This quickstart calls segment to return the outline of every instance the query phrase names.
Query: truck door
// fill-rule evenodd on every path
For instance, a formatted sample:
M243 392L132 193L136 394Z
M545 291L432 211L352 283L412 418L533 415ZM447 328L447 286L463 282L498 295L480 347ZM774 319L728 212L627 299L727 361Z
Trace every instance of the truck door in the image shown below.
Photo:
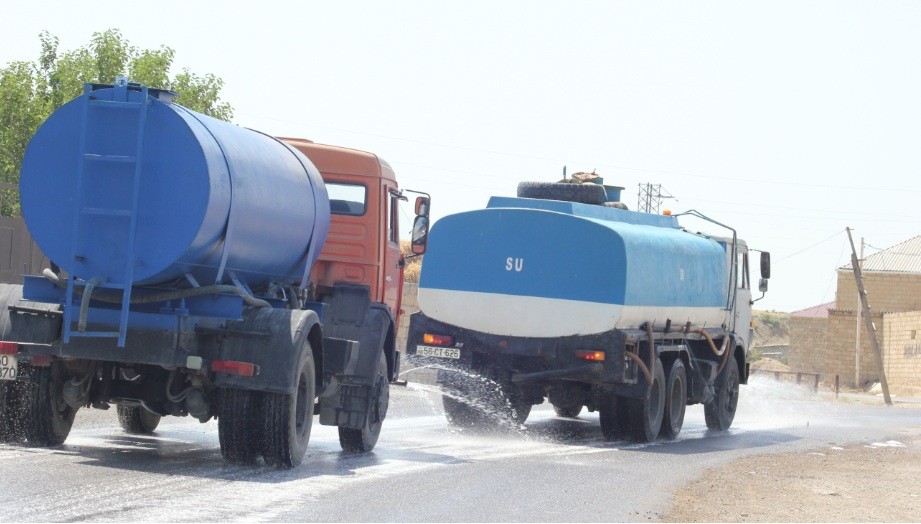
M386 224L385 237L382 247L383 253L383 280L381 288L383 292L383 302L390 308L395 320L399 322L404 272L404 260L400 246L399 229L399 198L396 193L397 189L394 183L385 179L381 193L383 201L381 207L385 214L382 218L382 223Z
M749 270L748 251L746 246L740 245L738 249L736 280L737 289L736 292L734 310L734 331L743 341L746 352L751 344L753 331L752 326L752 310L751 301L752 295L750 274Z

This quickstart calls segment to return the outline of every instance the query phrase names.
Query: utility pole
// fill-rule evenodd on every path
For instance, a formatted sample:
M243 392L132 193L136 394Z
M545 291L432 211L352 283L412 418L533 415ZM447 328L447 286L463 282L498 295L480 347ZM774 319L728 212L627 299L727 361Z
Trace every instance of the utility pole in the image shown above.
M862 271L859 263L851 234L851 228L846 228L850 245L852 250L851 259L852 266L857 286L858 294L859 299L862 305L862 310L865 316L865 320L868 333L875 355L875 359L880 376L880 381L882 388L885 403L890 406L892 405L888 384L885 374L881 352L876 335L876 330L872 320L871 313L863 283Z
M638 202L637 207L638 211L655 214L659 214L662 200L675 198L662 188L662 184L640 183L638 189Z
M857 300L857 308L855 352L855 387L859 388L861 383L860 380L860 354L861 350L860 343L860 325L863 317L862 304L859 294ZM864 237L861 237L861 248L859 262L861 265L864 258L864 252L865 244Z

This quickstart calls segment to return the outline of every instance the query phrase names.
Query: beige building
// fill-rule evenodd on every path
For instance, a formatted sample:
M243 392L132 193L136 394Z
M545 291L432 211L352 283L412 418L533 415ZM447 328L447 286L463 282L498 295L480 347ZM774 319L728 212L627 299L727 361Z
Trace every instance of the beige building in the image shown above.
M883 358L883 364L890 387L894 393L921 394L921 292L921 235L866 257L861 265L864 277L864 284ZM833 383L837 374L842 385L865 387L880 380L865 322L860 322L860 340L858 345L858 295L852 268L849 264L838 269L836 298L833 302L791 313L790 326L791 345L788 363L793 370L819 373L825 383Z

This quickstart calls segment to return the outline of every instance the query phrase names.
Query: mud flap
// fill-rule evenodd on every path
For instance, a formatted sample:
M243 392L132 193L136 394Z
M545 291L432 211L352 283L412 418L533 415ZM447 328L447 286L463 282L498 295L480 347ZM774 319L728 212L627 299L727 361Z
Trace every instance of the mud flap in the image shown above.
M327 336L352 342L353 346L341 349L351 352L347 357L343 355L329 356L335 361L349 362L340 373L331 373L329 385L319 399L320 424L354 428L363 428L379 394L381 385L377 383L378 366L388 330L392 321L389 311L383 304L371 303L368 286L344 285L336 285L329 311L329 318L324 318L324 332ZM324 369L327 356L324 349Z

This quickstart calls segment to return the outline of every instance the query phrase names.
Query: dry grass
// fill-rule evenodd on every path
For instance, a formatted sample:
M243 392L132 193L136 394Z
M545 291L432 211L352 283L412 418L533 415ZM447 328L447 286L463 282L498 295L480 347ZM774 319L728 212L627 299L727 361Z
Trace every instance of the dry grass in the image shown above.
M410 240L403 240L401 243L401 249L403 254L406 259L406 265L404 269L404 278L405 282L418 283L421 272L422 261L423 257L412 255Z

